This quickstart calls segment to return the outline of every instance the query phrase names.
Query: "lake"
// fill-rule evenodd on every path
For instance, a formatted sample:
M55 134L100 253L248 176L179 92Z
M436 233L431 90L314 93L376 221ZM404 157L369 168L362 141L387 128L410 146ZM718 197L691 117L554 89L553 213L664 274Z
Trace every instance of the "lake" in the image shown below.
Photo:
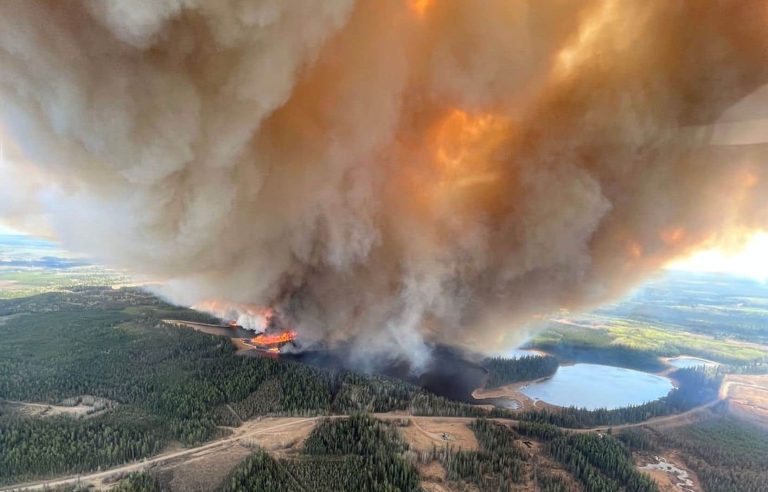
M666 396L674 387L670 379L641 371L611 366L595 364L578 363L570 366L561 366L550 379L531 384L521 390L528 397L558 406L572 406L585 408L591 410L602 408L610 409L645 403Z

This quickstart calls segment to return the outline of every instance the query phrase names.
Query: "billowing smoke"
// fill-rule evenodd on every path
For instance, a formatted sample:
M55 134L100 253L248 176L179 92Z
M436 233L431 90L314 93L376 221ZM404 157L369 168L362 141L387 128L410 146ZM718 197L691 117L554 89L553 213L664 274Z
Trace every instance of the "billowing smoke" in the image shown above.
M294 325L304 343L351 341L362 358L384 353L424 362L426 341L480 347L518 341L530 320L560 308L582 308L614 297L676 256L768 225L768 190L765 86L768 82L768 8L765 1L574 0L323 0L127 0L68 2L0 1L0 119L3 135L18 147L2 174L0 205L20 223L45 224L67 247L164 282L162 291L170 300L189 305L212 300L238 307L273 307Z

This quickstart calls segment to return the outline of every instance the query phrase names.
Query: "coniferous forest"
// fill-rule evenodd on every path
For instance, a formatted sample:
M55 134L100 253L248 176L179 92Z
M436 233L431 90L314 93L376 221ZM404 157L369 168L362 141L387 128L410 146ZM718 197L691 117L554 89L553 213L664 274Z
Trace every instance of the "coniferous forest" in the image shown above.
M420 491L419 477L415 467L404 456L407 447L392 426L366 415L354 415L344 419L329 419L320 423L310 435L305 443L302 455L296 458L276 460L263 451L259 450L237 467L224 482L222 490L226 492L250 492L295 491L308 490L334 492L379 491Z
M628 423L642 422L651 418L683 412L700 405L714 401L717 397L722 379L722 375L703 368L686 368L677 370L671 375L678 383L678 387L670 392L666 397L643 404L624 407L616 409L604 409L590 410L572 407L550 411L546 410L529 411L519 414L518 418L522 420L541 422L563 427L574 428L586 428L602 426L610 426Z
M728 415L726 411L720 410L700 420L687 425L661 431L643 427L622 432L618 437L634 451L646 453L651 456L668 449L679 450L684 457L685 464L695 473L704 490L708 492L763 492L768 484L768 432L763 428Z
M616 439L605 433L574 433L563 429L618 425L683 411L716 399L722 375L709 370L679 369L672 374L679 387L663 399L642 405L612 410L563 409L558 411L512 412L502 409L487 409L446 399L399 380L338 370L319 369L285 359L237 356L228 340L163 323L166 318L213 322L204 314L171 306L137 289L81 288L0 302L3 336L0 358L0 485L104 469L157 454L175 443L190 447L227 434L243 420L260 416L324 416L297 455L276 458L259 450L235 469L221 486L223 490L420 490L417 466L435 460L445 469L447 481L484 490L507 490L535 482L541 491L654 491L656 485L632 466L630 451L648 452L661 446L682 450L708 491L761 491L767 462L759 432L727 417L659 434L643 430L623 431ZM456 449L449 444L420 454L409 449L395 426L367 415L398 410L411 415L477 418L470 426L480 446L477 450ZM485 361L494 385L539 377L557 369L555 358L531 357L512 362L499 359ZM65 415L40 417L19 411L25 402L59 406L98 401L85 415L78 418ZM124 478L115 490L152 492L164 488L152 473L137 473ZM548 457L546 462L522 442L533 441Z
M229 340L162 323L164 318L212 321L204 314L171 306L140 290L92 287L13 300L0 300L0 316L4 316L3 342L0 346L0 400L58 405L85 395L110 401L110 407L79 420L66 417L38 419L11 410L0 403L0 484L66 473L81 473L149 456L176 440L186 447L204 442L227 432L221 426L237 426L240 420L259 415L326 415L413 409L434 415L483 415L483 410L433 395L409 384L397 380L348 372L316 369L296 362L259 357L237 357Z
M484 361L483 365L488 371L488 380L486 384L486 388L493 388L517 382L533 380L551 376L557 371L559 364L556 358L548 355L542 356L534 355L511 359L500 357L489 358Z

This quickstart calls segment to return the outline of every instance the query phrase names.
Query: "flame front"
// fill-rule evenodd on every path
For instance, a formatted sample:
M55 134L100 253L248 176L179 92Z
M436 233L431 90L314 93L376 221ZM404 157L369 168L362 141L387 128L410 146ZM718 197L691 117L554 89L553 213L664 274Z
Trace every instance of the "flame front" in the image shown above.
M289 343L295 341L297 334L294 330L287 330L277 334L269 334L263 333L256 336L251 339L251 342L258 345L276 345Z

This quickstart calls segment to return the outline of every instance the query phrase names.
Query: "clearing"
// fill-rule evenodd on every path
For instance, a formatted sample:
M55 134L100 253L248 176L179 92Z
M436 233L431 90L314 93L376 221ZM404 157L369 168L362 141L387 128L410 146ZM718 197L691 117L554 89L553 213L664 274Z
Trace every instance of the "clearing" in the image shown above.
M733 414L762 426L768 427L768 375L727 375L721 389L720 397L729 399L729 409Z
M428 451L435 447L442 448L447 444L456 449L469 450L478 450L478 443L473 431L469 428L467 423L448 417L422 417L408 419L408 425L402 425L398 427L404 439L414 451Z
M0 408L7 411L26 417L52 417L62 415L70 416L74 418L91 417L98 415L116 405L115 403L105 399L84 396L67 400L64 405L58 405L5 400L0 400Z
M660 492L696 492L702 490L699 480L693 472L685 466L683 460L678 451L670 451L665 453L661 453L657 455L640 455L636 457L636 464L638 469L651 476L659 487Z

